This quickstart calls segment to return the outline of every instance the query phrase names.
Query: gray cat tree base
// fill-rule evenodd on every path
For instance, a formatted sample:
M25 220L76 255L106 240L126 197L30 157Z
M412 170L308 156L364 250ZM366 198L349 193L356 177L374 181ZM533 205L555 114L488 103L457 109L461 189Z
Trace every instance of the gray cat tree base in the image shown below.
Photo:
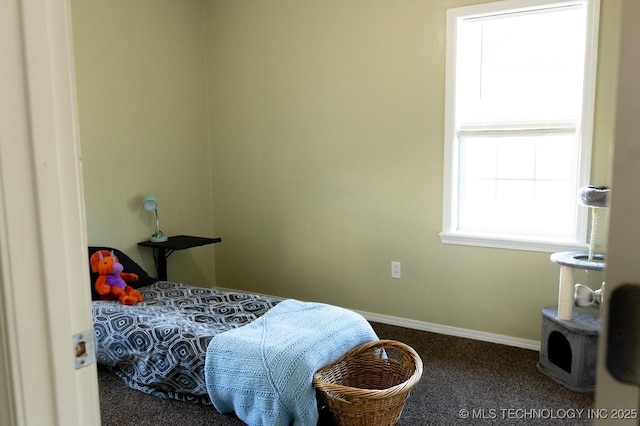
M574 308L572 318L568 320L559 319L557 308L547 307L542 309L542 333L540 357L537 366L539 370L555 381L572 390L579 392L593 392L595 388L595 382L598 336L600 328L600 317L599 308L595 307L581 308Z

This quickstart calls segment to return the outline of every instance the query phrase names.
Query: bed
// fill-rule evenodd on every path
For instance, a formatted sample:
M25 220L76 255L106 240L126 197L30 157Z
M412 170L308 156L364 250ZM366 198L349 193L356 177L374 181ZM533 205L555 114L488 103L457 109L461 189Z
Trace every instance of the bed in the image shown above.
M129 307L113 301L102 301L92 285L92 307L97 349L97 362L104 366L123 379L128 386L154 396L210 404L203 373L207 346L215 335L247 324L261 316L280 301L276 298L244 293L201 288L179 283L155 280L122 251L108 247L89 247L89 255L98 250L113 250L126 272L137 273L139 281L128 283L142 293L144 302ZM92 273L91 282L95 282L96 274Z
M315 398L311 383L312 372L332 361L356 345L378 339L367 321L351 311L327 305L281 299L262 295L197 287L181 283L158 281L120 250L108 247L89 247L89 255L98 250L113 250L125 270L139 275L138 281L129 283L142 294L144 301L132 306L102 300L92 287L92 305L98 362L123 379L129 387L159 397L212 405L221 412L236 412L239 418L250 424L315 424L317 413L306 419L308 408L298 407L300 398ZM91 284L98 276L92 272ZM289 355L292 349L299 351Z

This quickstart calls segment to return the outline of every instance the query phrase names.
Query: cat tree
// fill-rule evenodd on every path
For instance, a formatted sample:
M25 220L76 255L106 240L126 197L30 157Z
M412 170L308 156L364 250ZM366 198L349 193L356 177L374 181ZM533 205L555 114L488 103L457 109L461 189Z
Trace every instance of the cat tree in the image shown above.
M579 283L574 285L574 270L603 271L606 265L604 254L595 252L595 237L597 229L599 209L606 208L607 197L609 192L608 188L589 185L580 190L579 203L591 209L592 223L588 252L561 252L552 254L549 259L560 266L560 273L557 309L547 307L542 310L542 333L539 369L554 380L575 391L588 392L594 391L598 333L600 329L600 320L599 309L593 307L601 304L605 283L597 291ZM574 305L579 308L574 311Z

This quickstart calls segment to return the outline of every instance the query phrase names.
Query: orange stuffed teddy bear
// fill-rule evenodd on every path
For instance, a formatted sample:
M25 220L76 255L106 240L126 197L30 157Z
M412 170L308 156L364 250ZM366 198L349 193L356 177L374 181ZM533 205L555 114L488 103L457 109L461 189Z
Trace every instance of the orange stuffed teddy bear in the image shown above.
M132 305L143 300L143 298L139 291L128 285L125 281L138 281L138 276L134 273L128 273L122 272L124 268L119 262L113 251L99 250L90 256L90 261L92 272L100 274L95 283L95 289L103 300L118 300L123 304L128 305Z

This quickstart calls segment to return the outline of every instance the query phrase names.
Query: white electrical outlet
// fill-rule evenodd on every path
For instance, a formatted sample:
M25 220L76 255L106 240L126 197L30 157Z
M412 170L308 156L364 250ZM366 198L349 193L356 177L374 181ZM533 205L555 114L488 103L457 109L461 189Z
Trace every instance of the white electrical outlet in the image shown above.
M401 262L397 261L392 261L391 264L391 277L396 279L400 279L401 277Z

